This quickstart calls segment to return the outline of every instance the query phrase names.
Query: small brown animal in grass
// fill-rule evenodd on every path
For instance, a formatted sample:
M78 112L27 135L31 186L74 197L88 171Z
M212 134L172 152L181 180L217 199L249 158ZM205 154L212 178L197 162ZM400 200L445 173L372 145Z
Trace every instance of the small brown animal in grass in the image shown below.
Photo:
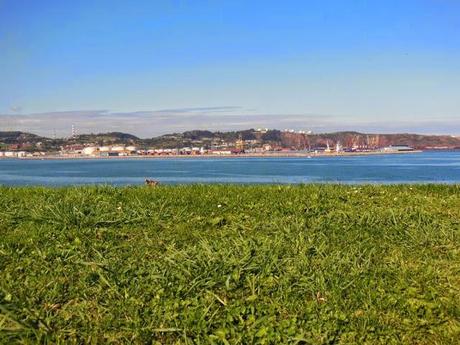
M153 187L157 187L155 186L159 185L159 181L149 179L145 179L145 184L148 186Z

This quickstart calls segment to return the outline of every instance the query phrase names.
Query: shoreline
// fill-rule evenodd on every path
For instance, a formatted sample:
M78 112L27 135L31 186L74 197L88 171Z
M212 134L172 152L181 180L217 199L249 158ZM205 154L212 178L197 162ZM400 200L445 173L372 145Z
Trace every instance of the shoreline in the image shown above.
M312 153L296 152L274 153L252 153L223 155L214 154L196 155L140 155L118 156L109 156L105 157L97 156L84 156L80 155L70 156L53 155L34 157L0 157L0 160L4 159L17 160L99 160L126 159L130 160L143 159L227 159L250 158L305 158L309 159L314 158L341 157L370 156L395 155L416 154L426 152L421 150L415 150L411 151L383 152L380 151L370 152L352 152L330 153Z

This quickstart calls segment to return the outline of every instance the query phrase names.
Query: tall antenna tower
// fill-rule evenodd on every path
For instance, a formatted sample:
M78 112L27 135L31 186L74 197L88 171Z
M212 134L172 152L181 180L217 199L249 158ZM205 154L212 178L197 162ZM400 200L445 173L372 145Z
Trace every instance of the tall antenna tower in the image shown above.
M71 137L74 138L76 137L76 129L74 125L72 123L71 130Z

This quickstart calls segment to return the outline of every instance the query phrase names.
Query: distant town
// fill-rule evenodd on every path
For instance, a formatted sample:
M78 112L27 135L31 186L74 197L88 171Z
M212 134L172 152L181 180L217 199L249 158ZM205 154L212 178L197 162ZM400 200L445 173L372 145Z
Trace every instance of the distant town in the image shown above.
M94 134L78 134L73 127L71 135L66 138L48 138L25 132L11 131L0 132L0 158L74 158L141 157L192 156L234 156L289 155L298 156L396 153L413 152L424 150L447 150L460 149L460 138L452 136L433 136L413 134L368 134L355 132L313 133L309 131L298 131L290 129L281 130L262 128L228 132L215 132L199 130L168 134L147 139L142 139L130 134L118 132Z

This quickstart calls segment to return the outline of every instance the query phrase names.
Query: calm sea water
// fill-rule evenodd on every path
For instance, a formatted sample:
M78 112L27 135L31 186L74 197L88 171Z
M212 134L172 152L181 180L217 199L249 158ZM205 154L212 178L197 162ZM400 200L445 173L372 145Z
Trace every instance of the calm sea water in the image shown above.
M49 185L54 186L92 184L134 185L143 183L145 178L153 178L167 184L202 183L352 183L360 184L367 183L387 184L392 183L460 183L460 152L426 152L418 154L339 157L295 158L243 158L221 159L201 158L193 159L112 159L90 160L12 160L0 159L0 185Z

